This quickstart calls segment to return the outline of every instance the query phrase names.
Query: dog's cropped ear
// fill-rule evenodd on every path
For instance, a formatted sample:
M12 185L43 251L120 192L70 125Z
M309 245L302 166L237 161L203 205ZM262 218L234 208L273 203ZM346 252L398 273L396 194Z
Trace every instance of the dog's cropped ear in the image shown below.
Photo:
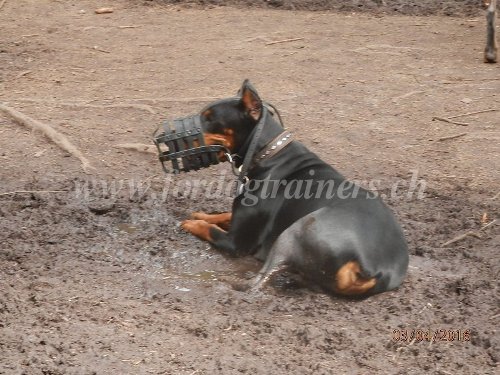
M258 121L262 114L262 102L256 90L251 84L247 78L243 83L239 93L241 97L241 101L246 109L248 113L254 120Z

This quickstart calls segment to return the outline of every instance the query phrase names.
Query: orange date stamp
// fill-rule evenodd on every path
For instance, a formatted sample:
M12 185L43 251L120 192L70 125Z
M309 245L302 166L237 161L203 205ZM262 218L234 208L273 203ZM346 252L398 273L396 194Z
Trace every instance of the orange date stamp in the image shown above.
M469 342L471 339L471 329L394 329L392 332L392 341L397 342L423 342L421 341L430 342Z

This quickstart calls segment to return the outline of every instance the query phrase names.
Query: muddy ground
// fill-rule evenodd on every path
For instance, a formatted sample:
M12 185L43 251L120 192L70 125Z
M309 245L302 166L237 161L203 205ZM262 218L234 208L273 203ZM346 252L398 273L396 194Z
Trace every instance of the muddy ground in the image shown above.
M195 8L140 1L72 1L20 0L6 2L0 10L0 101L53 127L68 137L95 167L84 174L79 161L39 134L20 125L0 114L0 373L11 374L444 374L494 374L499 370L499 223L489 224L498 216L500 66L483 64L484 15L463 18L425 17L230 8ZM229 259L178 229L178 223L193 211L224 211L230 207L230 169L224 164L201 172L165 178L155 155L116 147L125 143L151 144L151 134L163 119L194 113L210 100L234 94L244 78L250 78L263 97L277 106L296 137L350 178L375 185L402 222L411 250L409 275L400 289L360 301L346 300L305 287L293 274L280 276L256 300L232 288L232 284L251 277L260 265L252 259ZM417 341L393 334L414 330L447 330L447 336ZM95 8L112 5L114 14L95 15ZM453 119L461 125L431 119L480 112ZM468 232L473 234L443 247L443 243ZM303 38L289 43L267 44L290 38Z

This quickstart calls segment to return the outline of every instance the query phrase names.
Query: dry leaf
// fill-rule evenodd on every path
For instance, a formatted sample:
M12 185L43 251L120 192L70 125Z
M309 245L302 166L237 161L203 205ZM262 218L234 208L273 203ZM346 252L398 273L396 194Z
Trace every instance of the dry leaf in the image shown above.
M488 219L488 215L486 211L485 213L483 213L481 220L481 222L483 225L487 223L489 221Z

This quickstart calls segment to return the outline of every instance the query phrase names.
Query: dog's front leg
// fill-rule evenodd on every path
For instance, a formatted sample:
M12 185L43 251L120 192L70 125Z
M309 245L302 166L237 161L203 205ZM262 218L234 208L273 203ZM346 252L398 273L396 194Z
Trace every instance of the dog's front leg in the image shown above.
M226 231L230 230L230 225L232 217L232 213L228 212L216 214L208 214L201 212L196 212L190 215L192 219L202 220L210 224L214 224L218 226L222 229Z
M204 220L186 220L181 223L181 227L202 240L209 242L213 246L218 249L226 252L231 255L236 255L235 246L230 232L221 229L218 225L209 223Z

